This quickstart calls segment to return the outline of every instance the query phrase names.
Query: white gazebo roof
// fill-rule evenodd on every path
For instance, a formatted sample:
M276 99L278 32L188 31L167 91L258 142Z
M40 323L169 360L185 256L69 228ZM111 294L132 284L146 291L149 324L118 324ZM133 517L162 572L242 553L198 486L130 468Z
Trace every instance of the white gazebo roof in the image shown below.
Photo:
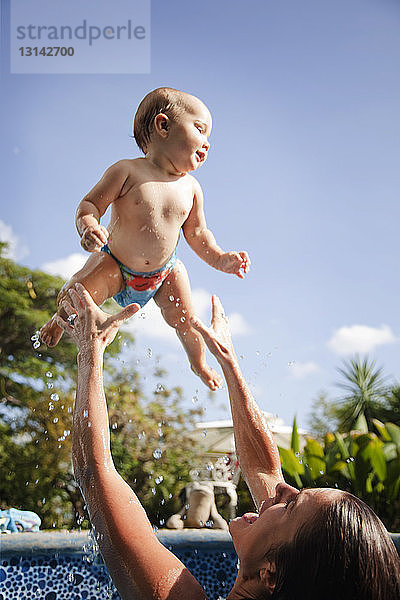
M221 454L234 452L235 448L233 432L233 424L232 419L196 423L195 429L190 436L202 445L205 451L214 454ZM263 412L264 417L268 425L272 432L277 445L286 448L290 448L290 444L292 432L292 427L284 424L283 420L277 416L267 412ZM303 429L298 429L301 448L305 443L305 438L308 433Z

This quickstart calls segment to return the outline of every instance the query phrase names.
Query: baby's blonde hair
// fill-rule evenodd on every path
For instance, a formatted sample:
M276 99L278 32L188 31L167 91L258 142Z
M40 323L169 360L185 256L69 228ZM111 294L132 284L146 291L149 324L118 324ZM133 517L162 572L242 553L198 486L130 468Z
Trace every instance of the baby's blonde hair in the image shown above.
M188 109L190 95L186 93L172 88L164 87L160 87L148 93L140 103L136 112L134 120L134 137L140 149L145 153L147 145L150 141L154 128L154 119L158 114L163 113L173 120Z

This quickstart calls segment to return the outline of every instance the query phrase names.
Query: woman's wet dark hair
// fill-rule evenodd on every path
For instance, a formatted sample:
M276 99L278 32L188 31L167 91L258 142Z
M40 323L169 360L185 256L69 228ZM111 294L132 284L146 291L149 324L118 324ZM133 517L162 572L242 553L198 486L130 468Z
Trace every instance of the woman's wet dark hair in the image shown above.
M381 521L365 503L348 492L343 492L339 499L324 505L313 523L307 522L299 529L293 541L272 549L265 558L275 561L277 578L274 592L270 595L261 596L259 600L267 597L274 600L400 600L400 559L393 542Z

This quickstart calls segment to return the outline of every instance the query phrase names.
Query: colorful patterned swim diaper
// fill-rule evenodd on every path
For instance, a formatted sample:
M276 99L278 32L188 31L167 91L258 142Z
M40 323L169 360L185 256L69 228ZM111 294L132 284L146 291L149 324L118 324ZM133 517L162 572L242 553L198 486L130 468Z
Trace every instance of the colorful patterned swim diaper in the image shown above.
M116 302L123 308L132 303L136 303L143 307L155 294L174 267L177 259L176 253L176 249L162 268L151 272L134 272L118 260L112 253L107 244L100 249L112 256L118 264L125 283L125 288L113 297Z

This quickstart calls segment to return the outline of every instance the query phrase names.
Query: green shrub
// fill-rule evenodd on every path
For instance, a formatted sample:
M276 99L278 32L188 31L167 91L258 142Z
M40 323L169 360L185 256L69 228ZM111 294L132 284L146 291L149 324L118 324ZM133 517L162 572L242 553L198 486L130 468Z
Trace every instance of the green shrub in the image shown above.
M356 431L344 434L338 433L326 433L323 443L309 437L301 452L295 419L293 426L291 449L279 448L285 480L298 488L307 487L334 487L351 492L367 503L378 515L390 531L400 531L400 427L392 423L382 423L374 418L373 423L375 431L369 431L365 420L359 420Z

